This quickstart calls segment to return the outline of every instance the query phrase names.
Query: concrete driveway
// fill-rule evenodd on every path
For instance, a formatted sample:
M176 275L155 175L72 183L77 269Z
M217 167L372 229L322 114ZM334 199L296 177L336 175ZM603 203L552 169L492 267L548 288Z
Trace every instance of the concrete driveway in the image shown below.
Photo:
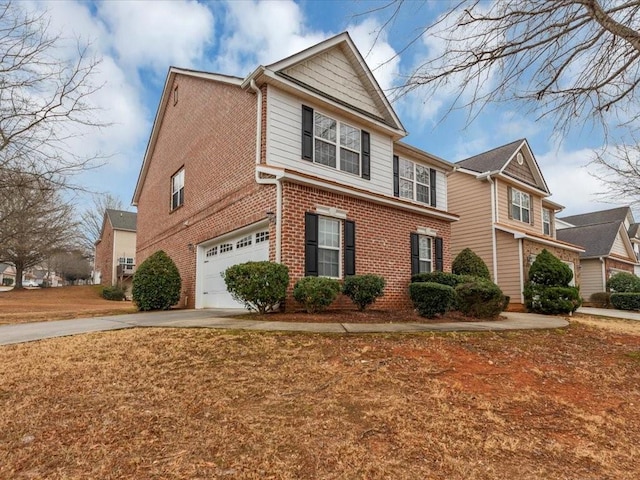
M307 323L277 322L228 318L243 312L238 310L173 310L167 311L109 316L0 326L0 345L6 345L87 333L139 327L184 328L207 328L240 330L351 334L374 333L410 333L436 331L492 331L563 328L569 324L564 318L522 313L504 312L505 320L469 322L441 323L395 323L373 324L351 323Z
M582 313L582 314L598 316L620 319L640 321L640 312L629 311L612 309L594 308L588 307L582 307L577 310L577 313Z

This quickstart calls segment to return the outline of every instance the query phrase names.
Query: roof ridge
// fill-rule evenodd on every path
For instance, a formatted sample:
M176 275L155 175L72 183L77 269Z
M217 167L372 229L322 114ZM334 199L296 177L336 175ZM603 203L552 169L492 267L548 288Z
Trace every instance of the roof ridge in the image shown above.
M463 159L456 162L454 163L460 163L479 156L487 154L494 151L508 146L512 144L519 143L521 143L527 139L525 138L521 138L523 139L516 140L490 149Z

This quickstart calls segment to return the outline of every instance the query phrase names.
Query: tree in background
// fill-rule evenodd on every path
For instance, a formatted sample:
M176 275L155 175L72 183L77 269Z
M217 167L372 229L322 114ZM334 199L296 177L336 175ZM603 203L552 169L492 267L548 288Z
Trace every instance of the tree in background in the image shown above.
M74 250L70 251L63 251L55 253L50 257L47 263L50 272L54 272L62 277L67 282L73 284L80 280L87 280L91 278L91 266L83 251L79 250Z
M79 220L79 241L83 249L87 255L93 256L95 244L101 234L104 216L107 209L123 210L122 201L113 195L107 193L94 195L92 204L85 209L80 215Z
M476 0L461 0L450 4L437 20L421 29L406 41L406 49L416 42L426 41L430 48L428 58L416 67L394 94L399 97L420 88L427 98L444 90L455 94L455 99L448 112L457 109L467 110L469 122L488 104L516 101L528 105L538 118L549 118L555 122L556 131L565 133L572 127L582 128L585 120L602 127L605 146L592 161L598 172L592 172L605 182L619 200L621 192L640 202L640 149L638 140L640 116L640 2L611 0L502 0L491 2ZM416 4L395 0L385 6L391 13L383 28L390 28L395 18ZM606 148L606 142L615 139L618 144L613 150Z
M97 60L88 58L87 48L77 44L77 54L73 60L64 60L62 49L65 45L64 38L51 34L46 13L33 13L28 10L28 5L23 3L0 2L0 172L24 173L41 178L47 184L66 189L80 187L69 183L69 177L95 165L96 157L82 157L69 147L69 142L88 127L98 127L102 125L87 99L100 88L92 85L92 76L98 64ZM11 188L10 175L0 175L0 189Z
M22 288L22 277L25 270L38 264L57 252L68 249L75 240L76 236L73 207L63 199L56 185L38 176L12 172L10 176L12 188L0 188L0 257L0 261L12 263L16 269L16 281L15 288ZM7 172L0 172L2 178L7 179Z

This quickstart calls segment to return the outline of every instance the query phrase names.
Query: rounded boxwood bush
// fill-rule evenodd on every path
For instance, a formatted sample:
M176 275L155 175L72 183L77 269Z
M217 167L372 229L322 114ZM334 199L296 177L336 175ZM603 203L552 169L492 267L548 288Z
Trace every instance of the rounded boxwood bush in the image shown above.
M234 299L244 304L247 309L257 311L262 314L272 311L285 299L286 291L289 281L288 269L287 265L266 261L240 263L229 267L222 275L228 290Z
M294 299L303 305L308 313L315 313L325 310L337 297L341 290L340 282L334 279L323 277L304 277L296 282L294 286L293 293Z
M180 297L181 283L181 278L178 270L174 262L164 251L161 250L156 252L146 259L137 269L133 277L132 294L132 298L138 309L142 311L155 310L164 310L168 309L179 301Z
M365 275L356 275L346 277L343 284L343 294L350 298L360 311L363 311L379 297L383 295L385 284L385 279L381 276L370 274Z
M610 277L606 283L607 289L613 293L634 292L640 292L640 278L632 273L626 272L618 272Z
M468 275L487 279L491 278L489 270L487 266L483 260L469 248L465 248L457 255L452 264L452 273L459 275Z
M101 296L107 300L116 301L120 301L125 300L125 291L123 288L116 285L117 286L107 286L101 289Z
M552 287L528 283L525 287L524 293L526 306L528 310L538 313L545 314L570 314L579 308L582 303L578 287Z
M640 310L640 293L636 292L622 292L620 293L612 293L610 299L612 304L614 308L624 310Z
M453 303L455 295L454 289L450 286L432 282L419 282L409 284L410 297L413 303L414 307L420 315L431 319L437 315L442 315L450 309Z
M530 268L528 276L529 281L537 285L541 285L559 287L568 287L573 277L570 267L545 249L543 249L537 256Z
M411 278L411 283L428 282L432 282L455 287L461 282L460 276L453 273L437 271L435 272L429 272L414 274Z
M466 315L479 318L494 318L500 314L506 307L508 301L499 287L494 283L488 280L476 277L474 280L462 283L455 288L456 298L456 308Z
M604 308L611 308L611 302L610 298L611 294L608 292L595 292L590 296L589 300L595 307Z

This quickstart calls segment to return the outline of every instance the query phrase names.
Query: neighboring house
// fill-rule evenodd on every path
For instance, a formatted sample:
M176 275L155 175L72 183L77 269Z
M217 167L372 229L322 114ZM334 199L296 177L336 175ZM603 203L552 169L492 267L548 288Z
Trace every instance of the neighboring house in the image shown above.
M15 267L11 264L7 263L0 263L0 286L4 286L15 285L16 273Z
M546 249L567 264L574 271L575 283L579 282L579 253L584 250L576 245L557 239L555 216L563 207L549 200L550 192L526 139L521 139L456 163L455 172L449 176L449 207L462 217L459 221L452 224L451 252L454 257L468 246L486 262L493 279L509 297L512 304L524 304L523 289L528 277L529 268L538 253Z
M233 264L267 259L287 265L290 277L289 300L294 282L305 276L323 276L341 279L348 275L373 273L383 276L387 282L384 296L376 304L384 308L409 306L408 286L412 272L451 269L450 224L459 218L448 211L447 178L453 167L450 163L399 141L408 134L348 34L343 33L273 64L259 67L245 78L170 68L133 198L138 210L137 259L141 261L162 248L177 264L184 284L180 304L194 308L242 306L229 295L220 273Z
M570 216L559 219L557 232L558 238L568 242L582 244L586 250L580 254L581 296L588 301L593 293L606 291L606 282L611 275L621 271L633 273L638 266L637 256L634 247L636 240L637 228L630 207L620 207L612 209ZM631 241L630 232L633 236L635 242Z
M94 284L111 285L129 282L135 272L136 258L136 233L137 213L111 209L106 209L104 217L100 237L95 243Z

